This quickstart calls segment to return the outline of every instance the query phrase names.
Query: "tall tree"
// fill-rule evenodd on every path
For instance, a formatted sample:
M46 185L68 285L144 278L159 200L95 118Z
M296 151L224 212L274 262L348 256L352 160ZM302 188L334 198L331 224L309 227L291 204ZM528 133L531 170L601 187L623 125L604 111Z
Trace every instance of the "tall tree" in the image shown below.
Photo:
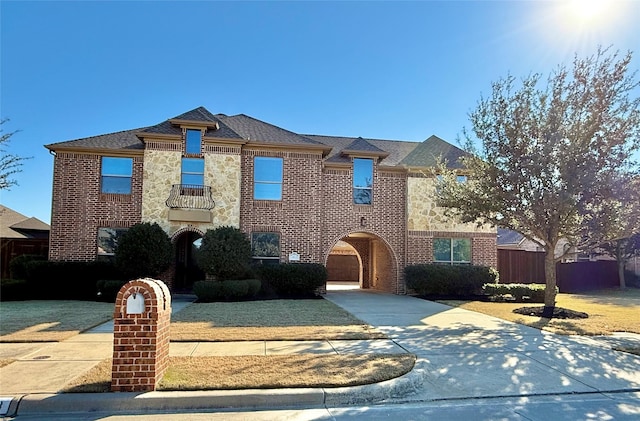
M0 128L0 190L8 190L13 186L18 184L16 179L10 177L20 172L21 172L22 161L30 158L26 157L21 157L17 155L8 153L7 147L10 142L10 139L17 131L5 133ZM2 125L8 121L8 119L0 119L0 125Z
M640 149L640 97L632 97L639 85L635 72L630 72L631 51L624 55L601 48L596 53L586 58L574 57L572 68L562 65L548 75L545 84L541 74L531 74L518 84L516 78L509 76L493 83L491 97L481 98L470 116L472 132L465 130L466 149L472 153L461 160L472 176L467 183L455 183L455 175L441 166L442 184L438 190L439 203L464 222L488 223L517 231L541 246L545 253L545 268L546 284L544 315L550 317L554 312L556 293L556 264L562 257L554 254L558 241L564 237L575 247L588 249L609 239L621 238L619 223L625 216L623 203L629 203L630 191L615 186L629 186L640 174L638 163L633 161L633 154Z

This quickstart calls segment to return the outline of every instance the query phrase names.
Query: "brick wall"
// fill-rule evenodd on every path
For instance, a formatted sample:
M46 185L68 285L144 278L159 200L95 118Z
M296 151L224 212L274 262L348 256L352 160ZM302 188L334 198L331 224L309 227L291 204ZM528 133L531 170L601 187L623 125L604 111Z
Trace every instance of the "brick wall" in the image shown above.
M399 269L403 267L404 263L406 220L405 212L406 208L405 187L406 179L402 173L380 171L377 166L374 166L373 196L372 205L358 205L353 203L352 190L352 168L324 168L323 173L323 215L322 224L323 264L326 260L332 248L340 238L353 245L362 257L364 271L368 265L364 260L370 258L362 248L351 239L343 239L351 233L363 233L370 234L372 239L379 238L385 241L379 243L378 253L388 253L389 264L385 264L386 271L383 275L383 266L372 268L372 274L363 273L363 287L381 288L393 293L400 289ZM380 279L389 279L388 284L373 285L375 274ZM381 262L385 259L377 259Z
M496 233L470 232L428 231L408 231L408 243L407 264L429 263L433 261L433 237L450 238L470 238L471 242L472 264L492 267L497 268L497 258L496 237Z
M128 227L140 221L141 214L142 174L143 166L142 157L134 157L132 179L132 195L105 195L100 193L101 167L101 156L97 155L58 152L55 156L54 165L52 212L49 255L50 260L94 261L97 254L97 227Z
M295 252L300 254L300 261L308 263L321 261L321 217L322 213L321 188L322 181L321 177L322 159L321 154L291 152L287 151L271 151L255 149L244 149L242 157L243 167L241 189L241 230L249 235L253 232L276 232L280 234L281 261L286 262L290 253ZM283 157L283 172L282 201L253 200L253 172L255 156Z
M326 263L332 247L342 238L357 249L363 262L363 287L371 287L397 293L404 292L403 271L405 264L431 262L433 257L432 244L435 231L409 231L407 225L407 174L374 166L373 200L371 205L357 205L352 202L352 166L323 166L321 153L268 149L255 146L247 146L242 149L240 183L240 227L243 232L275 232L280 234L281 261L286 262L290 253L299 253L301 262ZM134 157L132 195L100 195L100 156L59 152L55 156L51 233L49 256L51 260L94 260L96 256L97 228L102 227L129 227L141 221L143 158L139 156ZM282 201L253 200L253 160L255 156L283 157ZM462 236L472 239L472 263L497 266L495 233L451 231L442 236ZM367 238L344 238L353 233L363 233ZM164 282L171 283L169 271Z
M123 286L119 292L115 301L114 324L114 334L111 390L118 392L149 391L155 390L156 385L161 379L169 364L169 343L171 308L171 299L167 286L158 281L149 279L139 279L130 282ZM142 296L144 301L144 309L141 313L129 314L127 300L135 294Z

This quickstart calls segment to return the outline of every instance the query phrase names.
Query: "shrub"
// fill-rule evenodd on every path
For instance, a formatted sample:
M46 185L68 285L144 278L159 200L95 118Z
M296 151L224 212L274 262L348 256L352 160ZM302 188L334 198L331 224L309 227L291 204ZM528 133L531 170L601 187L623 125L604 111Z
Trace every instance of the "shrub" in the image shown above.
M0 301L13 301L26 300L28 297L28 284L26 280L22 279L2 279L0 282Z
M258 270L259 277L263 282L263 289L271 290L276 294L280 296L291 297L296 297L311 296L315 295L318 288L326 284L327 278L327 271L324 265L312 263L283 263L272 265L263 265Z
M30 262L27 266L28 299L58 299L87 300L94 301L97 297L96 283L98 279L122 279L122 275L112 263L103 261L80 262L76 261L36 261Z
M118 241L115 253L115 258L116 266L120 269L127 279L134 279L148 277L155 278L168 268L171 264L173 259L173 246L169 237L163 229L156 223L140 223L134 225L122 234Z
M417 264L405 267L404 273L407 287L419 295L428 296L438 296L461 297L473 295L480 295L482 290L482 286L487 283L497 282L498 274L494 268L472 265Z
M122 287L128 282L124 280L113 280L101 279L96 282L96 298L98 301L111 302L115 302L118 293Z
M237 228L229 226L224 226L212 230L208 230L203 237L201 246L196 253L196 259L199 267L207 274L219 281L230 279L242 279L247 277L251 271L250 263L251 259L251 243L245 234Z
M261 282L256 279L247 279L243 280L232 280L218 281L208 280L195 282L193 286L193 292L201 302L206 302L224 300L234 300L245 299L255 297L260 290Z
M484 285L482 289L484 293L491 296L496 299L504 299L504 297L510 295L517 302L527 302L544 303L546 284L514 284L516 283L508 284L489 283ZM556 286L556 292L558 292L558 288Z
M36 261L44 261L48 260L43 256L39 255L29 255L27 254L18 256L12 259L9 264L10 277L13 279L19 279L26 280L28 276L28 267L31 262Z

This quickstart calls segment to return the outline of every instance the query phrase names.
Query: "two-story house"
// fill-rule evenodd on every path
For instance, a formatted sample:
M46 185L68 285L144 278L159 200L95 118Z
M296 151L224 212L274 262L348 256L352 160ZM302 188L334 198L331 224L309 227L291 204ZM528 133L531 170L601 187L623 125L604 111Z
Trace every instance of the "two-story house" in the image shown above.
M437 179L428 171L441 156L455 168L460 169L457 159L465 152L433 135L423 142L413 142L297 134L245 115L212 114L202 106L153 126L45 145L54 155L53 198L49 259L87 261L113 256L119 234L138 222L158 223L170 237L176 249L175 265L163 278L174 290L188 289L196 279L202 278L193 259L193 252L207 229L228 225L240 228L251 239L254 259L264 262L312 262L327 265L331 272L332 257L346 252L352 255L360 287L404 294L406 290L402 275L405 265L431 262L473 264L496 266L496 229L449 221L433 201Z

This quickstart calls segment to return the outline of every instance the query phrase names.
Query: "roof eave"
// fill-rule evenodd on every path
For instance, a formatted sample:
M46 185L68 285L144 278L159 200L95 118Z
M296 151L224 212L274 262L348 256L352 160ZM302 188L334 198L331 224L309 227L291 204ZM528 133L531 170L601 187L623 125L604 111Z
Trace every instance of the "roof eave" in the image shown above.
M354 157L376 157L382 159L388 157L390 153L383 151L371 151L351 150L345 149L340 152L343 155Z
M271 148L278 149L291 149L304 150L317 151L322 153L323 157L329 154L332 149L331 147L321 144L314 145L310 144L298 144L286 143L268 142L250 141L246 141L246 147L254 147L262 149L267 149Z
M61 152L96 155L117 156L124 156L128 157L135 156L142 156L144 153L144 149L124 149L126 148L118 149L101 148L79 147L68 147L48 148L52 145L45 145L50 151L56 153Z
M189 126L202 127L213 128L218 131L219 127L219 123L215 121L203 120L193 120L173 119L169 119L168 122L173 125L180 126L185 126L185 127Z

